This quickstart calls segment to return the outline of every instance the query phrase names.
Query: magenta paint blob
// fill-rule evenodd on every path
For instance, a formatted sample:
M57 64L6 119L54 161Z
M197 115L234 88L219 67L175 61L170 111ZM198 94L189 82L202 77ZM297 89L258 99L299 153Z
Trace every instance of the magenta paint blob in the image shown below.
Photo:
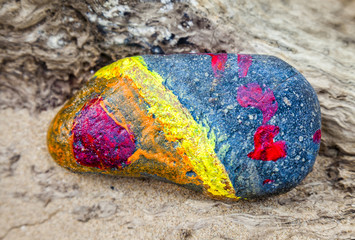
M128 130L113 120L106 111L104 103L101 98L95 98L86 104L74 120L74 126L72 130L73 140L73 150L76 161L83 166L94 167L101 169L115 169L123 167L128 164L127 160L132 155L135 150L135 146L133 134Z
M313 142L317 144L320 144L321 140L321 129L319 129L314 133L313 138Z
M287 147L285 141L280 141L274 142L273 138L279 133L279 126L267 125L266 124L275 114L278 108L278 104L275 98L273 91L268 88L263 92L259 84L255 83L250 83L246 86L239 86L237 93L237 100L239 104L243 107L254 107L258 109L262 112L263 118L262 124L256 131L254 135L254 145L255 149L247 155L254 160L271 161L277 161L278 159L286 157L287 153L286 154Z
M238 58L237 60L239 69L238 70L238 76L241 78L246 77L249 70L249 68L252 64L252 57L253 56L249 55L238 54Z
M280 141L274 142L274 138L279 132L279 127L270 125L261 125L256 131L254 135L254 143L255 149L251 152L247 156L255 160L270 161L276 161L281 158L286 157L286 153L287 147L285 141Z
M262 125L266 124L275 114L278 108L278 104L273 93L273 91L268 88L263 92L259 84L255 83L250 83L246 86L239 86L237 93L237 100L242 107L254 107L260 110L263 114L263 118Z
M274 183L275 181L270 179L266 179L263 181L263 185L268 184Z
M228 58L228 54L224 53L220 53L222 54L206 54L212 57L211 61L211 65L215 76L216 78L220 78L225 69L225 63L226 63Z

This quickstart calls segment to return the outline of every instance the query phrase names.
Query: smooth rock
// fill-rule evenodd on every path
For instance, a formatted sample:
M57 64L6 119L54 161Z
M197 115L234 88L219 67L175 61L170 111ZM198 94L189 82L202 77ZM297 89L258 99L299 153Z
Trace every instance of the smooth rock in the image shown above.
M178 55L141 56L122 59L99 70L94 76L59 112L51 124L48 134L48 147L51 154L59 165L76 172L95 172L113 175L137 177L147 176L178 184L199 191L215 199L232 200L261 197L283 193L298 185L312 169L319 147L321 135L320 129L321 123L319 103L315 91L300 73L284 61L272 56L229 54L182 54Z

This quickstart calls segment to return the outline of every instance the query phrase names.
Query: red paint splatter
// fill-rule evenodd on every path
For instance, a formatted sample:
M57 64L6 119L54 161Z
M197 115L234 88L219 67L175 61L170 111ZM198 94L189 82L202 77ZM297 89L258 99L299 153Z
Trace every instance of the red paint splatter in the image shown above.
M313 138L313 142L317 144L320 144L321 140L321 129L319 129L314 133Z
M237 58L238 64L238 68L239 66L238 73L239 78L246 77L250 66L251 66L252 62L252 57L253 56L249 55L238 54L238 60Z
M242 107L250 107L248 106L254 107L258 109L262 112L263 116L263 120L262 125L266 124L272 117L276 112L278 108L278 104L276 100L272 90L266 89L263 94L261 87L256 83L250 83L246 86L239 86L237 93L237 100Z
M266 178L263 182L263 185L268 184L275 182L275 180L267 179Z
M246 86L242 86L238 88L237 95L237 100L242 107L254 107L258 109L262 112L263 116L262 124L256 131L254 135L254 151L250 152L247 156L255 160L270 161L275 161L286 156L286 151L287 147L285 141L280 141L274 142L273 138L279 133L279 127L271 125L265 125L275 114L278 108L278 104L276 100L272 90L268 89L267 88L263 94L261 87L256 83L250 83Z
M219 54L206 54L212 57L211 61L211 65L215 76L216 78L220 78L225 69L225 63L227 62L227 58L228 58L226 53L223 53Z
M127 160L133 153L135 150L134 136L128 130L113 120L105 110L105 106L101 98L96 98L87 103L83 108L78 116L74 119L74 126L72 130L73 138L73 150L76 161L81 165L103 169L120 168L127 164Z
M247 156L255 160L270 161L276 161L280 158L286 157L286 151L287 147L285 141L280 141L274 142L274 138L279 132L279 127L270 125L261 125L256 131L254 135L254 147L255 147L254 151L250 152Z

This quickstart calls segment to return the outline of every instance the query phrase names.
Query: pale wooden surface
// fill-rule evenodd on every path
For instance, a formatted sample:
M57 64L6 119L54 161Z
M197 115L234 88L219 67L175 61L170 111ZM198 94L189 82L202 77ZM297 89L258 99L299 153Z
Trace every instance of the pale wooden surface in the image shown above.
M117 1L69 1L65 4L60 1L29 0L25 1L0 1L0 64L0 239L225 239L348 239L355 236L354 212L355 162L355 1L316 0L300 1L252 1L196 0L183 3L135 3L131 1L127 4L117 5ZM317 91L322 109L322 139L321 154L318 158L313 171L299 187L284 195L260 201L227 204L209 200L198 194L177 186L150 180L115 178L102 176L73 174L57 166L51 159L46 149L46 130L49 122L64 101L98 68L115 60L129 55L146 54L158 49L153 46L160 46L165 53L188 52L236 52L276 55L301 71Z

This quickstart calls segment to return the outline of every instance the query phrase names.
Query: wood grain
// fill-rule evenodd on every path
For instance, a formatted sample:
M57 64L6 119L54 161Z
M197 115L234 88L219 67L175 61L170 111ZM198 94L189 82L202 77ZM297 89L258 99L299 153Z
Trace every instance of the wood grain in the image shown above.
M156 1L34 0L10 1L0 0L0 196L0 239L30 239L35 233L40 238L77 238L97 236L108 239L142 238L147 239L236 239L278 238L309 239L354 239L355 138L355 0L287 0L269 1L226 0ZM50 120L61 105L99 68L123 57L137 55L182 52L219 52L263 54L274 55L286 61L298 69L314 87L320 100L322 115L322 135L321 152L313 171L298 188L284 195L261 201L227 204L210 201L199 195L172 185L151 180L118 179L107 177L77 175L61 169L51 160L46 148L45 133Z

